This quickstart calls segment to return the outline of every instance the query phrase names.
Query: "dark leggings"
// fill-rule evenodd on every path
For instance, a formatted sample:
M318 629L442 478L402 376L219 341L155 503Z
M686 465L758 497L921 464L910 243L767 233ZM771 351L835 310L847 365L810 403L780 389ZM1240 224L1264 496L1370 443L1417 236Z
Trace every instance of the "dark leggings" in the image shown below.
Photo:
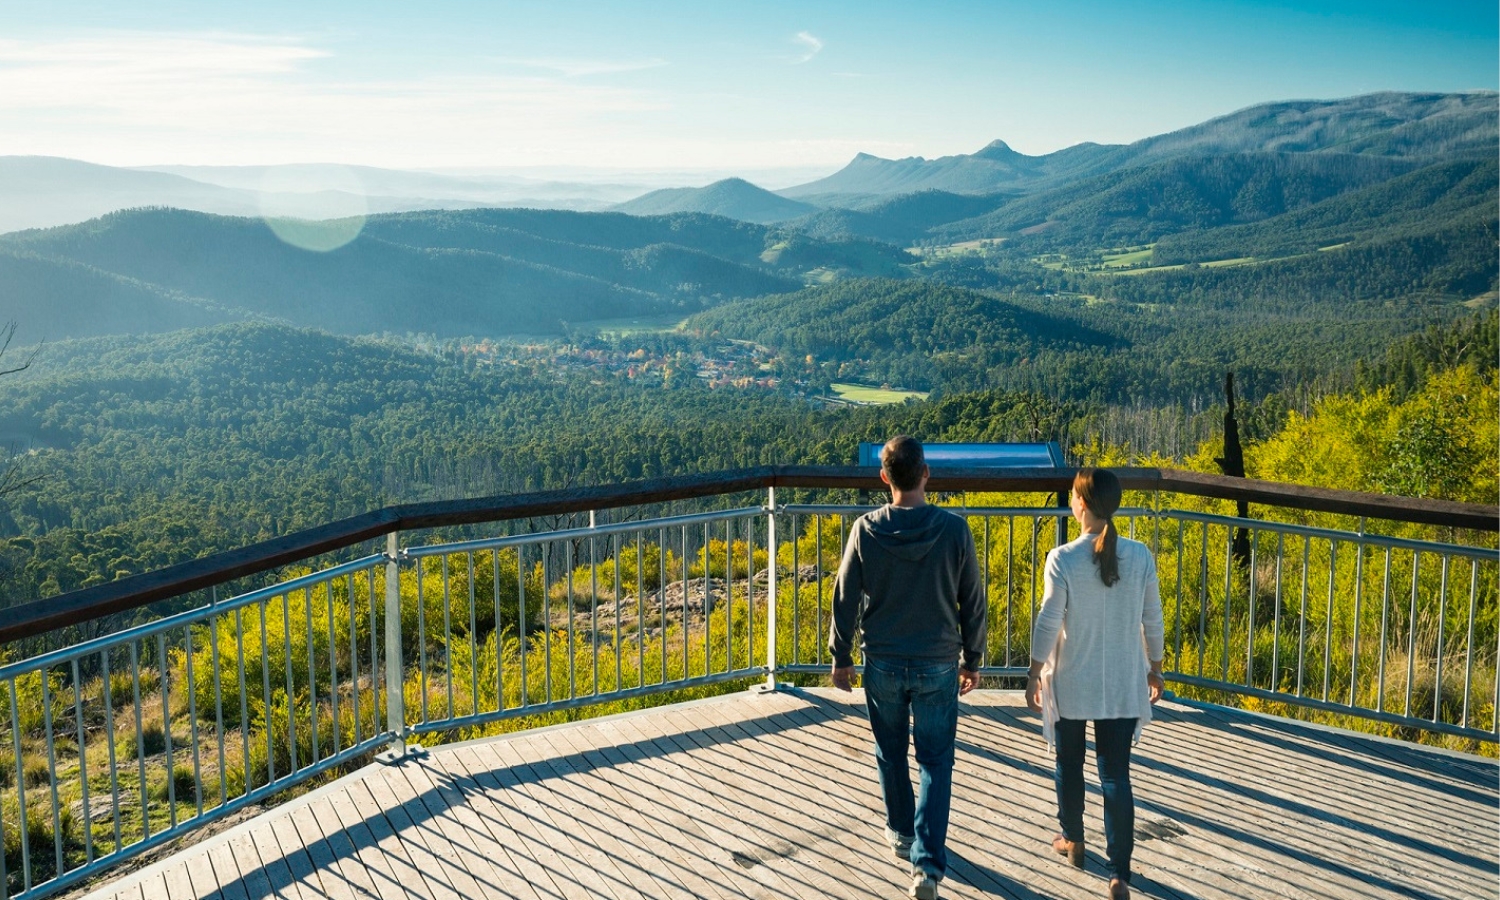
M1109 867L1114 875L1129 884L1134 839L1134 805L1129 772L1130 752L1137 719L1094 720L1097 767L1103 795L1104 829ZM1085 749L1085 720L1059 719L1056 723L1057 750L1055 776L1059 811L1058 816L1063 836L1072 841L1084 840L1083 823L1085 787L1083 768Z

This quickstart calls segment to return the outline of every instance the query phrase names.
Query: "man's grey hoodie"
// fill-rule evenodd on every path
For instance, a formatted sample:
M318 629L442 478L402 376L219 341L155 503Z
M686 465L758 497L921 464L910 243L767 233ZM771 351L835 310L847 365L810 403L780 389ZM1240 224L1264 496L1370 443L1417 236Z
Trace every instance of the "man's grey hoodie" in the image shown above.
M936 506L899 507L888 504L858 518L852 528L834 588L829 644L835 667L852 666L852 646L856 629L862 631L861 651L866 657L958 660L966 670L978 670L985 645L987 613L972 533L964 519Z

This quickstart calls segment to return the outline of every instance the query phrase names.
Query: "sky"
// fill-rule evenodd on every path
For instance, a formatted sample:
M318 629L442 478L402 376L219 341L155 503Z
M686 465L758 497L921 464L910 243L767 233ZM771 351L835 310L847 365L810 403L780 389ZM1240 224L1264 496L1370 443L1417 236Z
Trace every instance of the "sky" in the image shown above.
M381 2L374 0L83 3L66 0L0 0L0 155L52 155L112 165L239 165L317 162L416 169L559 168L834 171L860 152L891 158L972 153L996 138L1034 156L1082 142L1127 143L1270 100L1338 98L1382 90L1437 92L1496 89L1500 78L1500 13L1495 2L1172 0L1103 3L1070 0L892 3L881 0L629 2Z

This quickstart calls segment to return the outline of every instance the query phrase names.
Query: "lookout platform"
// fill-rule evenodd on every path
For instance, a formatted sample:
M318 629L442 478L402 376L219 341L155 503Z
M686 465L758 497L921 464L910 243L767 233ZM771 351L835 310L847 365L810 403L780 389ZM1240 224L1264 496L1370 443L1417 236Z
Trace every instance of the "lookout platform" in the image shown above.
M818 689L768 694L743 693L427 750L398 765L374 764L97 889L89 900L316 898L767 898L826 897L841 900L905 896L909 878L882 841L881 805L862 697ZM1164 700L1134 755L1133 774L1137 803L1136 897L1187 900L1234 898L1468 898L1495 895L1500 844L1496 829L1500 769L1490 760L1214 707ZM1088 868L1076 871L1049 850L1055 827L1050 757L1040 736L1040 723L1015 692L981 692L966 697L960 719L946 898L1098 898L1107 894L1097 781L1089 765Z

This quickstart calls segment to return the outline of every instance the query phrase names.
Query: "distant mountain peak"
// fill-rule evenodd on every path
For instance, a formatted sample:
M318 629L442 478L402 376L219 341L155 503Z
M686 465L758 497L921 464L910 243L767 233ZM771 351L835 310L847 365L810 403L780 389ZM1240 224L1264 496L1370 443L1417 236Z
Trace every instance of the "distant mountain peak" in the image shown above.
M1004 140L996 139L973 155L977 157L998 160L1009 159L1023 155L1012 149Z

